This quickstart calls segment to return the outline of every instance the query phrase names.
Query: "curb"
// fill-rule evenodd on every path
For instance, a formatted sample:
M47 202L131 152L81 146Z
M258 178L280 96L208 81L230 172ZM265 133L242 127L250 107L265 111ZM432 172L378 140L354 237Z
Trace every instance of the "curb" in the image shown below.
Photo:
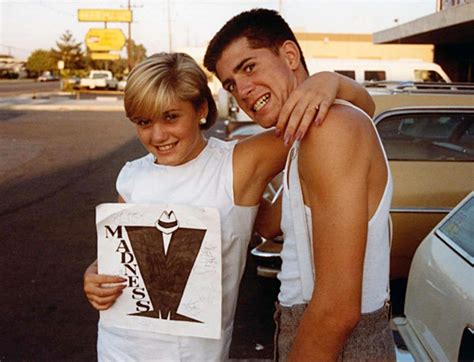
M123 104L117 105L112 104L108 105L76 104L64 104L60 105L48 104L5 104L1 105L0 103L0 110L18 110L41 111L108 111L125 112Z
M17 97L5 98L0 98L0 110L17 110L40 111L118 111L125 112L124 107L123 100L106 98L97 98L93 100L81 100L60 98L60 97L69 93L58 92L56 93L41 93L25 94Z

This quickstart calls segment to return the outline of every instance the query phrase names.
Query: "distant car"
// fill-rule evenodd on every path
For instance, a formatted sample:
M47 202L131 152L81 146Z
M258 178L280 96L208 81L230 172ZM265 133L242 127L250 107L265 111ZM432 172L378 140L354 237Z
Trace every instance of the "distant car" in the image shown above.
M116 90L118 85L118 80L114 77L112 72L107 70L92 70L87 77L80 80L80 88L87 88L92 90L95 89L112 89Z
M125 76L118 82L117 86L117 90L122 91L124 91L126 86L128 77L126 76Z
M37 82L41 82L58 81L59 79L60 78L56 76L49 72L43 72L42 75L41 75L37 78Z
M65 80L67 84L75 85L79 85L80 83L80 77L76 76L71 76L73 77L70 77Z

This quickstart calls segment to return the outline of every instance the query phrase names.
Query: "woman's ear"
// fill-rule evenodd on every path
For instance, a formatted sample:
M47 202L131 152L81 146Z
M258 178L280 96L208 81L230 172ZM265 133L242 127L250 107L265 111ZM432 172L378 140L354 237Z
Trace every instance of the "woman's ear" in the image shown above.
M282 45L280 48L281 55L286 59L291 69L294 70L299 69L297 68L301 66L300 60L301 56L300 52L296 43L290 40L286 40Z
M208 105L207 101L204 101L201 106L200 106L198 110L198 115L199 113L200 118L207 118L208 112Z

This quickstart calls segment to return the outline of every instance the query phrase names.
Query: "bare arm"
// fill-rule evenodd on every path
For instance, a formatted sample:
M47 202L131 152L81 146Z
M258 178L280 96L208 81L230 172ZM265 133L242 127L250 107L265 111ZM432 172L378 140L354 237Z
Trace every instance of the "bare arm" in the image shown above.
M360 319L363 265L367 233L368 207L367 202L368 192L367 179L369 168L369 151L363 141L364 131L353 112L335 106L330 110L329 121L317 131L312 128L302 143L300 151L299 167L306 200L310 203L312 212L313 242L316 281L312 298L302 318L290 357L291 361L311 360L316 356L321 360L336 360L345 342Z
M269 239L282 234L280 227L281 215L282 200L281 195L273 204L268 200L263 198L260 204L258 212L254 226L254 231L264 238Z
M285 133L284 139L290 142L295 139L302 139L311 125L313 124L317 126L321 124L325 118L335 98L343 99L348 101L365 111L368 115L372 116L375 109L375 105L372 98L365 88L357 82L345 76L332 72L320 72L312 75L296 89L291 94L284 105L281 112L276 126L280 133Z

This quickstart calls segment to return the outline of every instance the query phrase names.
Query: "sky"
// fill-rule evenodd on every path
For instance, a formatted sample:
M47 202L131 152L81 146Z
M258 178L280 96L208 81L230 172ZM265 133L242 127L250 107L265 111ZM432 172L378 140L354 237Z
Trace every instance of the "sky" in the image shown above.
M133 12L132 37L136 43L143 44L147 50L148 55L161 51L182 50L186 47L205 47L210 38L231 17L243 11L258 7L268 8L278 10L295 31L334 33L372 33L436 12L436 0L368 0L364 1L348 0L278 0L274 1L190 0L130 0ZM127 0L94 1L90 0L73 1L69 0L0 0L0 54L8 54L25 61L33 50L40 49L49 49L55 46L56 42L66 30L70 30L76 40L84 44L87 31L91 28L104 28L104 23L78 22L77 9L122 9L127 7ZM107 28L120 28L127 35L127 25L123 23L109 23Z

